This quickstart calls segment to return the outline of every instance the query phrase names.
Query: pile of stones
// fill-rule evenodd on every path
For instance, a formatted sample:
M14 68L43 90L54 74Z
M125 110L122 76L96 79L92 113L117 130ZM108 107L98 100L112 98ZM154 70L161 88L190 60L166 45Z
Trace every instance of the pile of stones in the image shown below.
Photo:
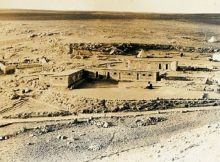
M214 47L203 48L187 47L170 45L168 44L148 44L128 43L111 43L113 44L107 43L72 43L74 44L69 44L69 52L67 53L71 54L74 50L83 50L96 51L110 54L111 55L118 55L131 54L135 54L142 49L145 50L173 50L183 52L190 52L207 53L211 53L220 51L220 49L212 48Z
M138 126L142 126L155 125L159 122L164 122L162 121L168 120L164 117L150 117L146 119L139 119L135 121L136 125Z
M81 101L80 105L79 107L76 103L75 107L82 113L91 113L112 112L116 112L137 111L145 111L158 110L162 110L174 108L187 108L194 107L215 106L219 106L220 104L220 100L218 99L165 99L145 100L107 100L89 99L85 99Z
M72 113L68 111L57 111L55 112L32 112L26 113L28 112L24 113L26 112L22 113L20 113L13 115L3 116L3 118L7 119L20 118L24 119L28 118L37 117L52 117L65 116L72 115Z

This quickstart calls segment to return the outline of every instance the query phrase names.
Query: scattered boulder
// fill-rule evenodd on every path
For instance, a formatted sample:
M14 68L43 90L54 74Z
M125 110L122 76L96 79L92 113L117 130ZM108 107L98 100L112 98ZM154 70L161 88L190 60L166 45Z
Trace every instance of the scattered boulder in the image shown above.
M10 100L15 100L20 98L20 95L16 94L18 93L13 92L11 93L9 93L8 96Z
M166 118L162 117L150 117L146 119L139 119L135 121L135 122L138 127L142 126L155 125L159 122L161 122L167 120Z
M38 36L37 34L32 34L28 37L30 38L34 38Z
M0 141L5 140L4 136L0 136Z
M68 138L68 137L60 135L59 136L58 134L57 139L62 140L64 140Z
M102 145L100 144L93 144L89 146L88 149L92 151L97 151L102 149Z
M9 136L5 135L7 136L1 136L0 134L0 141L7 140L9 139Z
M32 91L30 89L26 87L26 89L25 87L22 91L22 93L28 93Z
M87 122L88 124L95 125L99 128L109 128L111 125L111 123L104 121L97 121L92 119L88 119Z
M28 146L33 145L34 145L34 143L28 142L27 144Z
M45 64L49 62L50 61L47 57L43 56L44 57L39 58L39 62L43 64Z
M103 122L102 128L103 127L104 128L108 128L109 127L109 123L107 122Z
M207 41L210 43L214 43L218 42L217 38L214 36L213 36Z

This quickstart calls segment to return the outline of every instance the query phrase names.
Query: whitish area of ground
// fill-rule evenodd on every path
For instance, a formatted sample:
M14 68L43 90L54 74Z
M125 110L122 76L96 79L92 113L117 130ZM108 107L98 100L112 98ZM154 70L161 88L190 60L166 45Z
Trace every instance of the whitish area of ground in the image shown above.
M220 139L219 141L220 135L220 123L217 124L209 125L176 135L169 139L160 142L160 143L147 147L135 149L108 157L96 161L101 161L110 162L114 161L121 162L141 162L145 161L150 162L171 162L169 161L186 162L192 161L195 162L220 162Z

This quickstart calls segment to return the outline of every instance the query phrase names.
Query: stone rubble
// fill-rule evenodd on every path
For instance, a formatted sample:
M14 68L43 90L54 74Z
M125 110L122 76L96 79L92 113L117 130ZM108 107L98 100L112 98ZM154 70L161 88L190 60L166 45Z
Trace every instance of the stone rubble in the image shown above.
M159 122L161 122L167 120L165 117L150 117L146 119L139 119L135 121L136 125L138 126L142 126L155 125Z
M88 149L92 151L96 151L101 150L102 146L103 145L97 144L93 144L89 146Z
M74 44L69 44L69 50L68 54L71 54L74 50L81 50L96 51L110 54L111 55L121 55L129 53L132 53L137 54L137 51L140 51L140 49L147 50L153 50L151 49L158 50L175 50L181 52L189 52L208 53L212 53L216 51L219 51L220 49L216 49L211 47L205 48L186 47L170 45L162 44L147 44L127 43L114 43L110 44L102 43L72 43Z

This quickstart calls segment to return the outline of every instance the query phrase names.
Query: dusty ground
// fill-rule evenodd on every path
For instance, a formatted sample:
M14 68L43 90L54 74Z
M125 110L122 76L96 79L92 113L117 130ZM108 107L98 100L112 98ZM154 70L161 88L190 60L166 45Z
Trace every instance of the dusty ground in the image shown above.
M118 154L138 148L162 142L163 144L163 140L172 136L179 132L182 132L208 124L211 124L219 121L219 110L215 110L211 111L204 111L184 113L178 112L169 113L154 115L148 115L133 117L118 117L95 119L98 121L107 121L113 124L108 128L97 128L97 126L84 123L73 125L68 128L63 127L59 130L40 135L33 136L34 132L32 131L22 133L14 137L0 143L1 157L1 161L69 161L95 161L104 157L103 162L106 159L114 157ZM27 129L39 127L43 127L44 125L59 124L56 122L38 123L15 124L4 127L1 128L1 133L9 133L16 132L25 128ZM155 125L141 126L136 126L136 121L142 119L146 119L151 116L167 118L168 119ZM59 135L67 137L65 139L58 139ZM178 145L174 141L170 141L171 145ZM163 145L165 148L169 147L168 143ZM153 158L158 155L152 153ZM70 123L68 121L60 123ZM120 161L120 158L115 160Z
M36 117L48 116L66 111L71 113L84 108L83 106L79 108L74 107L74 103L88 98L104 100L149 100L159 98L170 99L174 98L191 99L201 99L204 93L208 93L211 99L219 99L219 94L216 90L220 86L207 84L207 78L211 79L219 75L220 66L218 62L208 62L211 53L184 52L184 57L180 57L180 51L149 50L148 53L160 57L167 53L171 53L172 59L179 61L179 66L193 66L211 69L213 71L187 71L169 72L167 76L181 76L189 80L164 80L154 83L154 90L145 90L146 83L129 83L121 82L117 84L111 84L104 82L88 83L77 89L72 90L61 88L55 88L38 81L36 74L44 72L57 72L78 67L85 67L117 61L121 62L134 59L135 55L104 55L105 59L98 59L99 53L94 53L87 59L70 58L68 54L69 44L85 42L92 43L124 43L167 44L191 47L211 48L216 49L220 48L220 43L208 43L207 40L214 35L218 38L220 32L218 22L213 23L213 19L204 17L197 21L193 19L116 19L40 20L12 20L6 19L0 21L0 60L5 60L13 62L21 62L26 59L37 60L45 56L50 61L39 67L17 70L14 75L0 75L0 124L3 119L1 117L29 113L35 113ZM53 121L41 121L23 122L14 123L0 127L0 136L15 135L7 140L0 141L0 161L6 162L11 161L21 162L26 161L94 161L98 160L109 161L120 161L129 154L137 154L141 156L136 161L143 161L147 147L149 161L164 161L177 160L182 155L175 156L176 151L167 147L176 147L180 150L189 146L175 139L168 144L162 141L176 134L209 124L219 123L219 111L210 107L210 111L200 111L184 113L180 111L153 115L155 117L165 117L167 120L146 126L137 126L136 120L147 119L150 115L131 117L98 118L97 121L105 121L113 124L107 128L99 127L88 122L89 116L82 122L71 124L69 120ZM34 136L36 129L55 124L59 129ZM23 97L12 101L14 92ZM184 157L178 160L185 161L193 156L186 156L184 151ZM205 135L198 138L207 138L209 130L204 130ZM116 64L113 68L122 68L124 64ZM173 156L166 156L171 151ZM22 93L28 88L30 92ZM201 147L208 145L204 142ZM196 138L194 132L191 137ZM67 139L59 139L65 136ZM178 147L176 142L180 142ZM163 145L161 149L157 148ZM160 60L165 58L157 58ZM140 149L135 148L145 147Z
M122 161L120 162L127 161L125 162L132 161L130 162L137 161L161 162L172 161L182 162L191 161L207 161L218 162L220 158L219 150L220 146L219 141L219 123L216 124L206 125L200 128L191 130L184 133L175 135L168 139L160 142L159 144L155 144L151 146L130 150L108 157L95 161Z

